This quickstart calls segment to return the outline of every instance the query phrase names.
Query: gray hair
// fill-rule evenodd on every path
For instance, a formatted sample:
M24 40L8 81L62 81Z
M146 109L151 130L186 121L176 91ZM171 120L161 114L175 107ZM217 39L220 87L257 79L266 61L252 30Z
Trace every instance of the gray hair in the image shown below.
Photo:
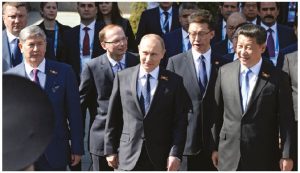
M29 37L39 37L43 38L43 39L46 43L46 36L44 32L40 27L35 25L31 25L31 26L26 27L23 29L21 31L19 35L20 42L24 43Z

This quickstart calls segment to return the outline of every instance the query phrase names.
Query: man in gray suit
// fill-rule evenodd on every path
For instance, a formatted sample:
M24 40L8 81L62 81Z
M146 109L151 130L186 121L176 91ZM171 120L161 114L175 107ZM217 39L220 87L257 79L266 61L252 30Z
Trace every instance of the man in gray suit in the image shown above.
M104 147L104 132L109 99L113 86L113 79L117 72L125 68L137 65L139 61L137 56L131 53L127 52L127 38L121 26L110 24L103 28L99 33L99 37L101 45L106 52L106 53L98 57L93 59L86 64L83 69L81 76L81 83L79 88L81 101L81 106L87 105L90 103L97 105L97 112L90 112L91 116L96 117L91 127L90 132L89 150L91 154L93 163L93 171L105 171L114 170L110 167L109 167L103 153Z
M225 62L211 50L210 41L214 36L212 16L208 10L199 10L198 12L192 13L189 17L189 26L188 30L189 34L189 38L193 48L186 52L174 56L169 59L167 69L176 73L183 77L184 81L184 85L192 102L189 109L188 118L187 138L185 146L183 161L180 170L191 171L203 171L216 170L212 163L210 156L209 143L211 135L210 130L212 123L212 118L210 113L213 111L214 92L213 87L214 89L218 68ZM202 78L202 74L205 74L204 84Z
M294 121L292 135L293 133L293 147L292 158L294 162L294 168L293 170L297 171L298 161L298 157L297 155L298 151L297 147L298 147L297 143L298 135L298 100L297 102L298 96L298 51L296 51L285 55L284 65L283 66L283 71L285 71L289 76L290 85L292 90L293 105L295 118Z
M104 151L109 165L116 169L123 170L146 171L164 170L175 171L179 169L181 159L186 138L187 116L187 109L185 105L188 97L183 85L182 78L174 73L160 68L159 64L165 53L165 47L162 38L154 34L148 34L143 37L139 46L140 65L126 69L120 72L115 76L113 88L109 103L105 132L105 142Z
M254 171L291 170L293 166L293 161L291 158L291 129L293 122L292 99L291 90L288 81L288 76L280 70L276 69L270 62L264 62L260 55L265 51L267 33L261 26L248 24L241 27L238 33L238 38L236 50L239 60L228 64L220 68L215 87L215 98L217 106L215 113L214 143L215 143L212 159L215 166L221 171L233 171L237 170L244 171ZM279 134L281 139L280 148L279 145Z

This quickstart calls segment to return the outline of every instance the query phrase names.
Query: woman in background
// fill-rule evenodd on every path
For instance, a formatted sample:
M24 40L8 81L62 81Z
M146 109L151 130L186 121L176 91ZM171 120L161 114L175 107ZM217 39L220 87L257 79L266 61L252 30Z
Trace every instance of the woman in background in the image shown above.
M111 24L115 24L120 25L123 29L125 33L125 34L128 38L128 51L137 53L138 52L137 47L131 25L130 25L129 21L121 16L121 12L118 6L118 3L116 2L98 2L98 13L97 20L103 21L106 25Z

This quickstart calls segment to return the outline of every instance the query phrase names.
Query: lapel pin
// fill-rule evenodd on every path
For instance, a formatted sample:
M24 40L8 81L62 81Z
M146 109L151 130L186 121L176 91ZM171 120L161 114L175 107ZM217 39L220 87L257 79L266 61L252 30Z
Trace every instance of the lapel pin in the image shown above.
M269 78L270 76L268 73L262 72L262 76L266 78Z
M48 71L52 74L57 75L59 73L57 71L49 69L51 70Z
M168 81L168 77L166 76L161 76L160 79Z

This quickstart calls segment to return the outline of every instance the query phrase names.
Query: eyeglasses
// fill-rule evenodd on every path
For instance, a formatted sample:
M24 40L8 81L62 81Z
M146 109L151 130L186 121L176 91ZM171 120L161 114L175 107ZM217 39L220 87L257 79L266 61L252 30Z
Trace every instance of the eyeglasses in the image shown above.
M202 37L206 35L211 32L211 30L206 32L202 31L197 33L195 32L190 32L188 33L190 37L195 38L197 37L195 36Z
M111 44L115 46L121 45L120 44L125 42L126 40L126 43L128 38L127 37L123 37L123 38L115 41L107 42L109 41L104 41L104 43Z

